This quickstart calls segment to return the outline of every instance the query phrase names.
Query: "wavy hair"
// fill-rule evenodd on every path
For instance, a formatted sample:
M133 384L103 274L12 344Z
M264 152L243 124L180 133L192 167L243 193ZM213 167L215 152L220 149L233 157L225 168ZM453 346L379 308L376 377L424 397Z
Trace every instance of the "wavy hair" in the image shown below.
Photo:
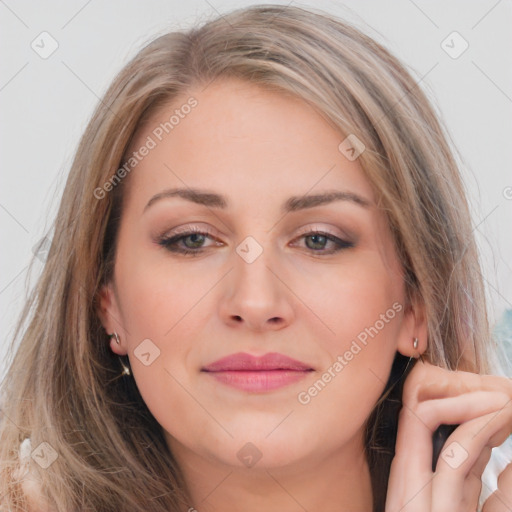
M54 225L54 233L46 264L23 312L12 343L14 355L2 384L2 412L0 429L0 510L21 510L28 505L18 477L18 449L24 438L30 437L34 447L46 441L59 456L46 470L30 463L46 499L57 511L177 511L187 504L187 490L179 468L164 439L162 429L147 408L132 379L120 377L119 359L111 351L97 313L99 288L112 277L117 232L128 176L100 200L95 193L125 164L133 138L159 108L187 95L191 89L225 77L236 77L268 89L300 98L315 108L342 135L355 134L367 147L358 159L388 220L404 273L408 306L423 304L428 323L428 348L425 356L436 366L488 374L492 341L488 324L483 284L464 187L447 136L424 93L403 65L380 44L345 22L319 10L277 5L257 5L234 11L190 29L168 33L149 43L121 70L98 105L84 133L74 158ZM395 383L403 371L403 360L398 353L385 390L366 423L366 451L372 480L374 512L383 510L396 433L397 404L401 401Z

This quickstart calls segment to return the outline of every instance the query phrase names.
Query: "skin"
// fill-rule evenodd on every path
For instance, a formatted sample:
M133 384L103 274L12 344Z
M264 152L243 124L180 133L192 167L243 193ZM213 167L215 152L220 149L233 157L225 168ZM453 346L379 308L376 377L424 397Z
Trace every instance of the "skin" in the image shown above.
M403 397L404 405L400 413L396 452L391 468L385 512L442 512L447 511L464 512L476 510L481 488L481 476L490 457L492 448L501 445L512 432L512 381L503 377L474 374L462 371L447 371L427 363L415 365L405 383ZM509 512L512 508L512 462L498 476L498 488L484 503L482 512ZM447 438L434 474L431 470L432 451L429 442L434 431L440 423L461 425Z
M128 354L133 376L145 402L165 431L166 439L186 478L193 507L202 512L218 510L270 511L284 510L367 511L371 509L370 477L363 450L364 424L384 387L396 351L414 357L426 349L426 322L421 306L406 307L402 272L384 214L374 206L375 197L357 159L351 162L337 148L344 138L306 103L235 79L216 81L203 90L197 89L157 112L133 142L135 150L192 95L199 103L130 173L120 225L113 281L102 289L100 317L107 332L118 332L121 344L111 341L111 350L120 355ZM308 364L314 369L300 381L266 393L252 393L228 387L200 370L207 364L237 351L258 355L276 351ZM395 303L404 306L307 405L298 402L298 393L308 390L366 328L373 325ZM279 208L291 196L312 195L329 190L349 191L367 200L368 208L346 199L282 215ZM174 187L198 188L225 195L230 204L225 210L206 206L175 197L157 200L145 208L152 197ZM195 256L173 253L158 242L190 227L209 230ZM390 485L390 508L403 498L398 482L409 473L406 460L395 468ZM254 238L264 252L249 264L235 251L248 235ZM337 244L304 236L322 230L354 245L326 255ZM237 455L250 441L262 457L250 468ZM142 341L150 338L149 352L160 354L146 367L135 354ZM179 247L194 247L194 236L180 240ZM404 422L407 435L419 427ZM414 336L421 340L416 351L411 344ZM502 382L502 394L512 393ZM428 367L414 368L411 376Z

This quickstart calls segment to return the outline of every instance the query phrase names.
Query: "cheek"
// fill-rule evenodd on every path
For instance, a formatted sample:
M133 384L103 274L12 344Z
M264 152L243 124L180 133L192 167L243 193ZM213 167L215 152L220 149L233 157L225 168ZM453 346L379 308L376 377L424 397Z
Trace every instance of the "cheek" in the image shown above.
M217 280L213 272L196 270L173 262L169 257L162 256L162 250L153 248L149 251L144 249L132 252L130 256L119 259L116 271L123 320L130 337L134 341L147 337L162 340L172 337L173 331L186 327L191 320L186 317L192 310L196 311L198 303L214 286Z
M403 296L400 275L385 266L376 252L370 251L365 252L361 251L335 267L326 265L321 271L316 270L314 274L302 269L306 278L297 282L298 296L306 298L305 303L312 314L311 322L315 321L319 325L318 340L331 355L335 356L349 349L353 340L358 340L365 349L367 358L371 352L389 345L394 347L400 322ZM369 340L376 340L371 345Z
M205 291L196 291L180 272L155 267L146 267L140 259L118 291L122 297L122 307L123 319L127 327L127 346L133 378L145 403L158 423L168 429L176 424L176 414L180 416L193 407L194 402L185 390L189 388L189 356L194 347L191 340L198 338L194 333L194 327L204 321L197 318L196 309L193 318L188 315Z
M168 258L155 257L156 251L138 250L121 252L116 265L116 277L119 299L121 320L125 329L127 346L133 377L145 403L160 424L167 425L172 424L170 411L185 411L191 407L191 400L184 387L189 387L189 372L193 371L190 355L195 347L193 341L198 339L198 330L207 323L211 310L204 307L203 300L219 279L211 272L184 271L184 265L175 264Z
M395 356L403 313L403 300L400 274L390 271L373 253L362 253L344 269L340 266L336 272L330 271L329 276L319 281L321 285L316 292L308 295L308 305L319 317L324 327L316 340L323 351L328 354L324 365L312 387L303 389L304 394L299 402L319 412L331 408L333 403L340 405L333 413L338 420L360 425L369 414L384 388Z

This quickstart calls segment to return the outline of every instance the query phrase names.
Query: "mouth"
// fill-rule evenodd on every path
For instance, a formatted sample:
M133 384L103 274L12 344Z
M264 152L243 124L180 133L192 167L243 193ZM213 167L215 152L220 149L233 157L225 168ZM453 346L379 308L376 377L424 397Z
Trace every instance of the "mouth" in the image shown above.
M266 392L281 388L303 379L314 370L310 365L277 353L268 353L261 357L256 357L246 353L237 353L214 362L200 370L224 384L248 392Z

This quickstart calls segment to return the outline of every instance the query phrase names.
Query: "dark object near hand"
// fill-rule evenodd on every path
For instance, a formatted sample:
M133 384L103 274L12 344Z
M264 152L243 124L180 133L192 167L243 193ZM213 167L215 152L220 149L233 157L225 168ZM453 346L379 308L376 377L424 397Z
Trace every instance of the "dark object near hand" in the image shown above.
M449 425L441 424L432 435L433 447L432 471L435 471L438 459L440 454L447 439L451 434L459 425Z
M459 425L451 425L441 424L435 431L432 436L433 451L432 466L432 471L434 472L436 468L438 459L446 441L451 434ZM415 364L418 364L419 359L411 359L407 360L403 358L407 362L399 380L399 385L398 387L400 396L402 395L404 382L410 372ZM420 365L423 359L420 356Z

